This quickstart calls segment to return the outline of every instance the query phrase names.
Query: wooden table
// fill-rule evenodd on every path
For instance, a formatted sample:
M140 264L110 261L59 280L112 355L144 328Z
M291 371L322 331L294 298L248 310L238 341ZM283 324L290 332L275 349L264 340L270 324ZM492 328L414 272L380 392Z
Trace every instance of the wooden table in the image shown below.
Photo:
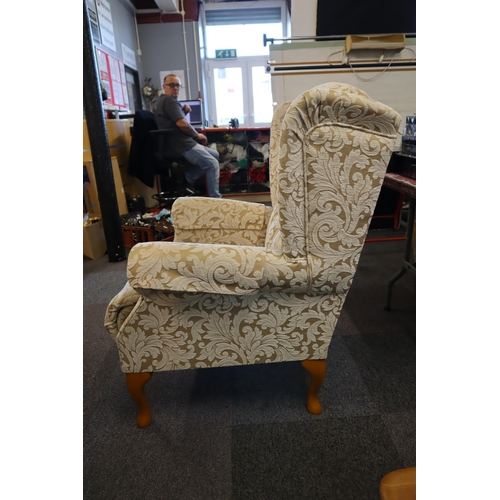
M397 173L386 173L384 180L384 185L410 197L405 242L404 260L401 269L389 280L387 292L385 310L390 310L391 306L392 290L394 285L407 271L416 272L416 264L411 261L411 256L413 243L416 206L416 180Z

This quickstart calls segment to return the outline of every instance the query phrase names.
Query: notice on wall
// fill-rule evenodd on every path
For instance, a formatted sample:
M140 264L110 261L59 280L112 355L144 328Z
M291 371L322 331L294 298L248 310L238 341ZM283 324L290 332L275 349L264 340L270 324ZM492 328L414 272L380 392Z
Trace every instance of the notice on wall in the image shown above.
M87 4L90 21L91 30L94 43L101 44L100 30L99 27L97 10L95 0L87 0Z
M96 57L99 70L100 81L108 95L108 99L103 103L105 109L128 109L129 105L126 78L124 64L118 59L96 47Z
M135 52L124 44L122 42L122 49L123 61L125 65L135 70L137 70L136 60L135 56Z
M116 46L115 42L114 31L111 13L111 8L109 2L106 0L96 0L101 34L102 44L116 52Z

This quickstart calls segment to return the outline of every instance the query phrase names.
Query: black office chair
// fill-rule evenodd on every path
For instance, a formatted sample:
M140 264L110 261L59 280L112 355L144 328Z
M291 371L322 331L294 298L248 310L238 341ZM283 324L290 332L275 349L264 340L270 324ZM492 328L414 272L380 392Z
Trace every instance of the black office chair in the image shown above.
M159 179L159 190L157 199L161 201L161 198L172 199L182 196L204 194L202 187L198 185L198 190L193 191L188 188L184 174L192 165L183 158L169 154L166 138L170 131L158 129L154 114L146 110L140 110L135 113L133 126L131 146L129 156L129 162L128 173L142 181L147 186L154 187L156 175Z

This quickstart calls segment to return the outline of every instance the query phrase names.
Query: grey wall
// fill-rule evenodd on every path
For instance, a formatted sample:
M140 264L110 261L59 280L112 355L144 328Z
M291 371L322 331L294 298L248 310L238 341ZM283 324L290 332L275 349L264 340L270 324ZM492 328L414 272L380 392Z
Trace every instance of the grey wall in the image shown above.
M136 28L134 16L134 10L126 0L109 0L115 38L116 52L101 44L95 44L99 48L123 61L122 43L135 52L140 84L142 88L145 77L152 77L152 82L156 87L161 88L159 72L173 69L184 70L186 76L183 86L188 84L186 71L189 65L189 89L186 88L187 97L193 99L197 98L199 90L196 57L199 62L199 50L195 45L193 30L196 34L196 40L199 44L198 22L189 21L172 23L140 24ZM187 63L184 41L184 29L187 49ZM201 66L198 62L199 73L201 73ZM136 54L140 48L142 55Z
M124 0L109 0L115 38L116 52L107 47L100 44L96 44L97 47L123 61L122 46L122 42L130 49L136 52L138 48L133 9ZM137 69L141 75L141 62L136 53L136 59Z
M198 97L198 81L196 67L196 58L199 52L198 48L194 45L193 30L196 30L196 36L198 42L198 22L186 21L184 25L188 59L186 63L186 57L184 41L184 31L182 22L172 23L143 24L138 26L139 36L142 53L142 73L141 78L152 77L152 83L156 86L161 85L159 71L174 70L186 70L189 66L190 96L187 88L188 80L186 72L185 81L181 82L186 88L187 98L194 99Z

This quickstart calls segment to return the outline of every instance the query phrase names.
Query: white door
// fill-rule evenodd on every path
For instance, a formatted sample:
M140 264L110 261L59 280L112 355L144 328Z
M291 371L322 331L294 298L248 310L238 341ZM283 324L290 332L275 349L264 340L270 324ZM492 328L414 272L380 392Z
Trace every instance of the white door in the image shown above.
M266 73L267 56L256 56L254 57L242 57L232 60L207 60L207 73L209 80L209 126L228 126L231 119L238 119L240 127L265 127L270 126L273 112L270 73Z

